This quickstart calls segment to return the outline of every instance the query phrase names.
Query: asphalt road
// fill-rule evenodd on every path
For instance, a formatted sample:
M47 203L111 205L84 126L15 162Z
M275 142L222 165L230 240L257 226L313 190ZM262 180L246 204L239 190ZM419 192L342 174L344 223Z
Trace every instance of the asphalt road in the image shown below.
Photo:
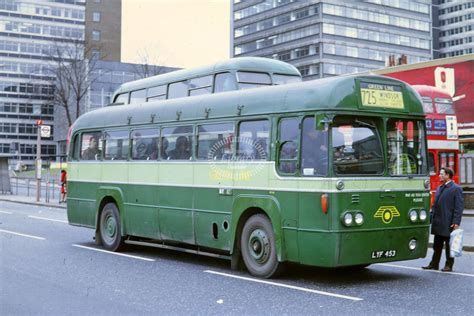
M99 251L92 240L93 230L68 226L64 209L33 206L0 201L0 315L78 315L177 314L252 314L292 314L296 315L319 314L370 314L465 315L474 313L474 253L465 252L462 257L456 260L454 273L423 271L419 267L428 263L431 253L425 259L389 264L376 264L358 272L323 269L291 265L285 274L277 279L261 280L253 278L245 271L234 271L230 269L230 263L224 260L152 248L133 247L119 254Z

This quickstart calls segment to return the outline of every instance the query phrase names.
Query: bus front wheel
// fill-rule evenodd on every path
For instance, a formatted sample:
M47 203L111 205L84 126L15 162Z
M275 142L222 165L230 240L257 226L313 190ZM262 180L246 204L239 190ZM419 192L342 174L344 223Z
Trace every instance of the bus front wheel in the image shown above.
M250 217L246 222L243 228L241 236L241 251L244 262L249 272L253 275L258 277L269 278L277 274L280 264L278 261L274 235L272 225L268 218L262 214L257 214Z
M100 240L104 248L111 251L118 251L123 245L123 238L121 235L121 228L119 212L117 206L113 203L108 203L103 207L100 217L100 223L99 230Z

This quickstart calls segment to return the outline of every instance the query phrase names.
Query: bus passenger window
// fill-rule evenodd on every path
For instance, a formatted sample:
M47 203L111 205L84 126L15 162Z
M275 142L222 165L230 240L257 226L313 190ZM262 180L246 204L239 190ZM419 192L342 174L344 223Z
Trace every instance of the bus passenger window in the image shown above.
M268 156L269 132L270 131L269 122L266 120L260 120L258 121L251 121L241 122L239 125L239 132L237 146L237 155L239 159L248 160L267 160Z
M273 85L279 85L293 83L298 82L302 82L302 78L298 76L285 75L279 74L273 74L272 79L273 77Z
M215 75L214 93L229 91L237 90L236 85L235 78L231 73L227 72L226 73L222 73Z
M166 155L166 160L188 160L192 159L192 150L193 128L192 126L179 126L177 127L173 127L163 128L162 133L162 138L163 150L161 154L163 159ZM164 148L165 143L168 145Z
M121 93L123 94L120 94L115 98L114 103L119 103L128 104L128 95L130 94L126 93Z
M212 92L212 75L207 75L209 76L206 76L195 78L189 80L189 95L192 96L206 94L211 94Z
M146 89L140 89L142 90L132 91L131 93L130 100L130 104L134 104L141 103L145 102L146 96Z
M159 133L159 129L141 129L132 131L131 136L131 145L132 149L131 151L133 160L156 160L158 157L158 149Z
M81 160L100 160L101 158L102 143L101 142L101 132L95 132L91 133L86 133L82 134L81 147Z
M254 88L258 87L271 85L271 79L269 74L265 73L248 72L239 71L237 74L239 85L239 90Z
M166 85L162 85L160 86L152 87L148 89L147 94L147 102L151 100L161 100L166 99Z
M428 155L428 160L429 174L432 176L434 176L438 174L436 170L435 169L435 161L434 154L430 152Z
M297 118L289 118L280 120L279 129L279 142L282 146L278 149L279 151L279 155L278 170L283 173L290 174L294 174L297 168L298 150L299 121Z
M214 124L202 125L198 127L198 142L197 159L204 160L228 160L232 159L233 153L233 146L232 146L234 134L234 127L233 123L222 123L220 124Z
M304 176L323 176L327 175L328 159L328 135L326 130L321 131L316 129L315 126L314 117L306 117L303 121L303 127L301 149L301 171Z
M179 82L173 83L169 85L168 94L168 99L170 99L184 97L188 96L188 85L186 81L183 81Z
M104 133L104 140L105 142L104 147L105 147L104 158L106 160L128 160L129 137L129 133L127 129L122 131L109 131Z

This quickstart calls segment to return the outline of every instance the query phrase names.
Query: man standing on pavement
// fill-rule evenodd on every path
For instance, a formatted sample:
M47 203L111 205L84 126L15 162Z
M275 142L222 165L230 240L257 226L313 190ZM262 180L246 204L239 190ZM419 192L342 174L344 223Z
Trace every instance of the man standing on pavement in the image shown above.
M438 270L444 243L445 245L446 263L442 271L447 272L452 271L454 262L454 258L450 256L450 246L449 244L451 231L458 229L460 224L464 207L463 195L461 187L454 183L452 180L454 173L451 169L445 167L440 169L439 177L442 184L437 190L434 203L432 207L432 219L431 232L434 236L433 250L434 250L432 259L428 266L421 267L424 269L433 270Z

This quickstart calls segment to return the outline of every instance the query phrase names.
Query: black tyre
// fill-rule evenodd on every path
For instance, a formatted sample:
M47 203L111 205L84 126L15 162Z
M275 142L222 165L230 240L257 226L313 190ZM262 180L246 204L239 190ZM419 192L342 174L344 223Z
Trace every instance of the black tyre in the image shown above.
M123 246L123 238L121 235L121 226L119 212L117 206L113 203L109 203L104 206L101 213L99 225L99 231L100 241L105 249L112 251L116 251L120 250Z
M280 263L278 261L274 235L272 225L269 219L264 214L257 214L250 217L246 222L243 228L241 236L241 252L245 265L250 273L255 276L265 278L269 278L275 275L279 272Z

